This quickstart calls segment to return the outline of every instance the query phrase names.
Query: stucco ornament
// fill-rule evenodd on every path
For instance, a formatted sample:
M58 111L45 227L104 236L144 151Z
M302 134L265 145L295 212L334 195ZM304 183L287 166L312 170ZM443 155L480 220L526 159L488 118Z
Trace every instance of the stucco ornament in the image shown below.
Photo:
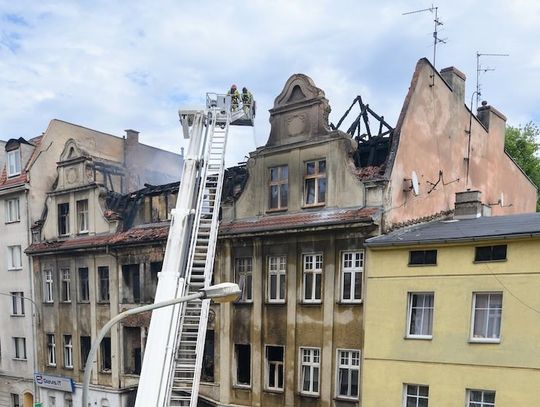
M306 127L306 114L295 114L290 116L286 119L288 135L292 137L293 136L301 135L305 131Z
M67 170L67 172L66 176L68 184L73 184L77 182L78 180L78 176L77 169L75 168L71 168Z

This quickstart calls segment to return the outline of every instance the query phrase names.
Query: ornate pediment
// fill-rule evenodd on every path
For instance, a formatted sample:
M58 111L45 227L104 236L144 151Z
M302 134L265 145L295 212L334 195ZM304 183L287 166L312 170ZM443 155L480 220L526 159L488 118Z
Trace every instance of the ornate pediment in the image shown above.
M74 160L78 158L89 158L88 154L78 146L74 139L69 139L66 143L62 152L59 159L59 163Z

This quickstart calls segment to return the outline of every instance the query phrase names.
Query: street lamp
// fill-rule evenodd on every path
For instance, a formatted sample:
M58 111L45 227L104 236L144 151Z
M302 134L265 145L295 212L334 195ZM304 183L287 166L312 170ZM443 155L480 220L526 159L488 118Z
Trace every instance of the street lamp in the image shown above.
M174 299L130 309L117 315L105 324L100 331L93 343L87 358L84 372L82 392L82 407L87 407L88 391L92 369L93 361L99 345L109 330L117 323L124 319L128 316L138 314L156 309L170 306L198 299L211 299L218 303L229 302L236 300L241 292L238 285L234 283L225 282L202 289L196 293Z

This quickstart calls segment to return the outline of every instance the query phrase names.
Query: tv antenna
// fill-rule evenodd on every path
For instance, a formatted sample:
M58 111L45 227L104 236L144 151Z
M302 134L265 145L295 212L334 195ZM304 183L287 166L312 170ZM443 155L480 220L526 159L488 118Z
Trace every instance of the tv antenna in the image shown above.
M448 38L441 39L438 35L438 28L443 25L438 16L438 6L433 6L433 5L429 8L423 9L402 13L402 15L406 15L424 12L428 11L434 14L434 18L433 45L433 60L432 62L434 67L436 67L436 58L437 44L441 43L446 44Z
M489 71L494 71L495 68L488 67L482 67L480 62L480 58L484 56L493 57L506 57L510 54L490 53L479 53L477 50L476 55L477 68L476 71L476 109L480 101L481 95L481 85L479 80L481 72L485 73Z

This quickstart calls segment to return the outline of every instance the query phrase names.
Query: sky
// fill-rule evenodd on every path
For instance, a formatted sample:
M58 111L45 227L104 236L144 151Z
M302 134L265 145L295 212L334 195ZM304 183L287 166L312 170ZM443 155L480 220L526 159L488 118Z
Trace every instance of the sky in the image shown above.
M290 75L300 72L309 75L318 87L324 90L332 109L330 121L336 123L357 94L392 125L396 124L418 58L432 58L433 14L429 11L408 15L402 13L432 7L428 1L306 0L200 0L62 1L0 0L0 139L36 137L45 131L50 120L60 119L119 136L127 129L139 130L141 142L176 152L187 145L181 134L177 112L180 107L203 107L206 92L226 92L232 83L250 88L257 102L258 110L254 129L233 127L230 133L226 164L233 165L244 160L251 150L266 143L269 133L268 111ZM440 0L436 4L441 22L439 36L447 42L437 47L436 68L455 66L467 75L466 98L468 104L476 87L476 53L503 53L508 57L481 57L481 67L494 69L480 74L482 97L508 117L508 124L516 126L532 121L540 123L540 0Z

